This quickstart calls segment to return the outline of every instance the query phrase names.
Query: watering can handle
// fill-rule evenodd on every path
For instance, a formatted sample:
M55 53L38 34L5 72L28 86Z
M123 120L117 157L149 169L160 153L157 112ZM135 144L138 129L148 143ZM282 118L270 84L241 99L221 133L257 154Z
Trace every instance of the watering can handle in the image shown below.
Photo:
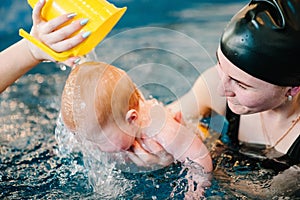
M22 29L19 29L19 35L28 40L41 49L48 54L53 58L54 58L58 61L64 61L71 55L67 55L65 52L59 53L56 52L43 43L38 40Z

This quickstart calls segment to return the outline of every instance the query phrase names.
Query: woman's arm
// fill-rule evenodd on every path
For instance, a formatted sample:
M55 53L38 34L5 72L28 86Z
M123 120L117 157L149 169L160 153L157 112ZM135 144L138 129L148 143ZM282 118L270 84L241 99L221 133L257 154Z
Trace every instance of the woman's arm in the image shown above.
M84 41L85 37L79 34L71 38L67 38L72 34L82 28L86 23L82 23L80 20L70 24L70 25L57 29L61 25L66 22L70 20L74 17L74 14L66 14L59 17L48 22L44 21L41 16L41 11L46 1L39 1L33 10L32 18L33 20L33 25L30 34L36 38L43 42L57 52L62 52L70 49ZM54 61L50 56L45 53L40 49L26 40L23 39L9 47L1 52L0 53L0 93L6 89L10 85L40 62L45 60ZM64 63L68 65L73 65L76 58L71 58Z
M226 98L219 96L218 92L218 87L220 80L217 71L215 67L211 67L201 74L194 84L190 91L184 95L176 101L167 106L174 113L182 112L183 116L185 120L190 119L197 119L202 116L209 114L211 110L213 110L223 115L225 114L226 102Z
M27 43L28 42L23 39L22 40L14 44L0 53L0 77L1 75L0 82L0 93L3 91L10 85L34 66L38 64L39 60L35 59L29 49Z

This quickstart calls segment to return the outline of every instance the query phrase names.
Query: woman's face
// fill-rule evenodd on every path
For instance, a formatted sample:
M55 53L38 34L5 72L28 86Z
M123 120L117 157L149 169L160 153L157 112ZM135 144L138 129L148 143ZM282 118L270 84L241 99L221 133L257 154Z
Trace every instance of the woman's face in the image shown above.
M217 69L221 79L221 83L218 88L220 95L225 96L227 100L229 106L231 110L237 114L248 114L260 112L267 110L276 108L283 104L286 100L287 87L282 87L271 84L256 78L246 73L231 63L223 54L219 48L217 53L218 61Z

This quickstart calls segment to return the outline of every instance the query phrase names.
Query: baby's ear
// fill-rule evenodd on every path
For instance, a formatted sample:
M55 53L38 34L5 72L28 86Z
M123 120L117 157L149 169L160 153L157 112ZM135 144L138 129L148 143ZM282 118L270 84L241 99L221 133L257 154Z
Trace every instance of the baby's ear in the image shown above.
M134 109L129 110L126 114L126 119L125 120L130 124L134 123L135 121L138 117L138 112Z

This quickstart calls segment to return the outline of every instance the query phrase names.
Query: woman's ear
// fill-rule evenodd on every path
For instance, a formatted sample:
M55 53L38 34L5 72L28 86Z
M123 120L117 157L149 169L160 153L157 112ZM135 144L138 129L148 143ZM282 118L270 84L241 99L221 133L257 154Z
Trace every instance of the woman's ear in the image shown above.
M126 119L125 120L130 124L134 123L134 122L138 117L138 112L134 109L129 110L126 114Z
M290 95L294 96L298 93L300 92L300 86L294 86L296 87L292 87L290 91Z

